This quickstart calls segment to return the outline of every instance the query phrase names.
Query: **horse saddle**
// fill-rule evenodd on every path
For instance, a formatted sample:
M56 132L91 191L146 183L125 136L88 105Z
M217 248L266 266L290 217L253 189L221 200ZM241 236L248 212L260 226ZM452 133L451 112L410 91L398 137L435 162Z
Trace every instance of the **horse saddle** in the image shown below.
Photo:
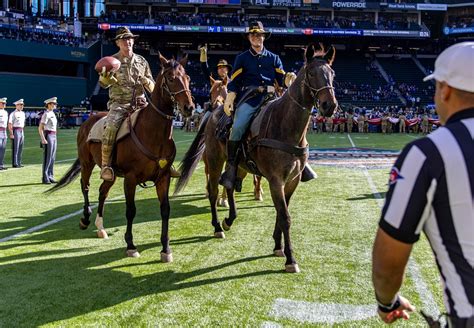
M107 116L105 116L99 120L94 124L89 133L87 140L87 142L92 142L101 143L102 141L103 133L105 129L106 119ZM128 116L122 123L117 133L116 138L116 142L125 137L130 133L128 121ZM137 121L138 116L141 110L142 109L138 109L130 114L130 118L132 127L134 127Z

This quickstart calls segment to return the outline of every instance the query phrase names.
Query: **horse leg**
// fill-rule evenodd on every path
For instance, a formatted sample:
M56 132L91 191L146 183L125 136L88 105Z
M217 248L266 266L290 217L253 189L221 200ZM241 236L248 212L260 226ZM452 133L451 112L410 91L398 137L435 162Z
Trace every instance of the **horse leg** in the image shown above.
M261 181L262 177L260 176L255 175L253 176L254 190L254 196L255 200L262 201L263 201L263 189L261 186Z
M224 219L223 223L222 224L224 230L226 231L230 230L234 220L237 218L237 214L235 202L234 193L234 189L227 189L227 193L229 205L229 217Z
M125 236L125 240L127 244L126 256L131 257L135 258L140 256L139 252L133 242L133 236L132 232L133 222L136 212L135 199L134 201L136 190L136 182L134 178L126 176L124 180L124 188L126 200L126 214L127 224Z
M81 164L81 189L84 199L83 216L80 220L79 225L80 229L83 230L87 229L90 223L90 217L92 213L92 209L90 208L89 195L90 178L94 165L94 164L87 163L85 164Z
M165 263L172 262L173 260L172 253L169 244L169 218L170 214L169 193L170 180L171 178L170 174L165 175L167 176L162 176L155 182L157 195L160 202L160 209L162 222L161 241L163 248L161 252L161 261Z
M225 238L224 232L218 219L217 205L218 201L219 189L219 185L218 183L222 169L223 163L221 165L217 165L217 170L216 168L209 170L210 174L209 175L208 187L209 195L209 200L211 208L211 212L212 220L211 222L214 228L214 237L219 238Z
M280 182L270 181L270 189L272 198L275 208L277 212L276 223L281 231L283 232L284 240L285 244L284 249L284 253L286 257L285 270L291 273L295 273L300 271L297 263L293 256L291 242L290 234L291 218L288 209L286 201L284 186Z
M282 232L277 222L276 222L273 235L273 238L275 242L274 255L280 257L284 257L285 255L281 245L282 233ZM288 208L290 200L290 199L295 189L298 184L299 179L294 179L294 180L286 184L284 189L285 191L285 197L286 205Z
M96 235L100 238L107 239L108 235L103 225L103 214L105 201L108 195L108 193L110 189L113 185L115 181L116 180L112 181L104 181L101 185L99 191L99 202L97 214L95 222L95 224L98 230Z
M228 208L229 206L227 198L227 193L225 188L223 188L222 192L218 200L217 206Z

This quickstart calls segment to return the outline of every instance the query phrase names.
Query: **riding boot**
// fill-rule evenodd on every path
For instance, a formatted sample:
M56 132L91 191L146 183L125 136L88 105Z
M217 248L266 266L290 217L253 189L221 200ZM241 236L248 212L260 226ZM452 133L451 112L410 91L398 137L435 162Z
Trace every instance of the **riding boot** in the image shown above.
M100 175L101 179L105 181L113 181L114 179L114 172L111 166L110 165L110 158L112 153L113 147L113 146L102 144L102 167Z
M314 171L308 163L306 163L304 168L302 172L301 178L301 182L305 182L309 181L318 177L317 173Z
M219 184L223 186L228 189L233 189L236 179L238 162L237 164L237 153L240 145L240 141L235 141L227 140L227 166L225 172L220 176Z

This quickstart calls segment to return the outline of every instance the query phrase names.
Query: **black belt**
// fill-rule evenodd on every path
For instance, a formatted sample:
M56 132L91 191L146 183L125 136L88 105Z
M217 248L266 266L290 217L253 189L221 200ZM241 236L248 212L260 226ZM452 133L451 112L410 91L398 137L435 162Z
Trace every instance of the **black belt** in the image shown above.
M474 316L473 316L469 318L460 318L451 316L447 316L448 326L450 328L473 328L474 326Z

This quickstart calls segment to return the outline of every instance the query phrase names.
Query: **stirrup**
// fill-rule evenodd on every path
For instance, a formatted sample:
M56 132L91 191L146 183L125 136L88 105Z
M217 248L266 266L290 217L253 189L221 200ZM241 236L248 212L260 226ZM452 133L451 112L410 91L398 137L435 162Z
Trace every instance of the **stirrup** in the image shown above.
M103 166L105 167L102 167L100 175L101 179L102 179L105 181L114 181L114 172L112 168L113 167L107 166Z

